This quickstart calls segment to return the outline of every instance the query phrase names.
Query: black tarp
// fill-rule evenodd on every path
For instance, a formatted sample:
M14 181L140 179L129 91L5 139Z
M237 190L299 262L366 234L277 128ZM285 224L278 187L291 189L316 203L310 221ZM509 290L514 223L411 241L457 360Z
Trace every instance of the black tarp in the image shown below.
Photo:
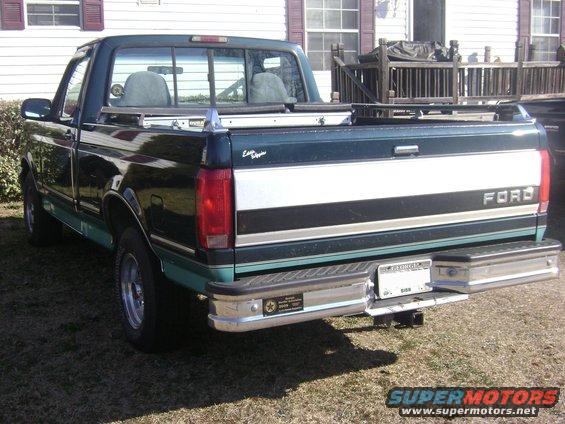
M415 41L392 41L387 43L387 54L390 61L426 62L446 62L452 60L449 49L439 42L433 41L429 42ZM367 54L359 55L358 59L360 63L368 63L378 61L378 55L379 47Z

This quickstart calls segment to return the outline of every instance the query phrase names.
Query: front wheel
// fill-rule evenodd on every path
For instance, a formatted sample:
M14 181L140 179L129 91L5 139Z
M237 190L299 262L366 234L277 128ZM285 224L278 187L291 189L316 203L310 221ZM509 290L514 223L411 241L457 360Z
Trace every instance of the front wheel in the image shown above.
M138 349L145 352L155 352L175 347L182 341L190 304L190 294L187 290L175 285L164 277L160 271L158 261L148 247L141 233L136 228L130 227L122 231L115 259L115 284L117 297L120 307L121 321L127 340Z

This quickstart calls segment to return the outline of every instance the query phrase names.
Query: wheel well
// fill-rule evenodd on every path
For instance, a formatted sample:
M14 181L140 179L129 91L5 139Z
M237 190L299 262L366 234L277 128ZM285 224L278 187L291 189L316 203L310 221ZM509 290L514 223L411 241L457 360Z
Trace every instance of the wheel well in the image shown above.
M21 186L23 186L24 182L26 177L30 171L30 167L27 161L28 160L22 159L21 162L21 170L19 176L20 187Z
M110 231L115 241L119 240L121 233L127 228L131 226L138 228L144 235L145 233L139 222L134 216L132 211L127 207L123 201L113 195L107 201L104 208L104 215Z

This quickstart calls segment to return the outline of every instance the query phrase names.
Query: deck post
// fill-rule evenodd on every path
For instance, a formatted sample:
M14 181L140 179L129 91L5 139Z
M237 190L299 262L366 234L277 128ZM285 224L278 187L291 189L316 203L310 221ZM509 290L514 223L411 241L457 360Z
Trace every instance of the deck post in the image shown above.
M389 64L387 46L387 42L386 38L379 38L379 59L378 63L379 67L378 78L378 84L379 90L378 97L380 102L384 104L388 104L389 102L388 94L389 88Z
M334 59L334 57L338 56L338 47L337 43L332 43L331 46L331 91L334 92L338 92L339 90L337 82L337 65Z
M524 82L523 80L524 74L524 69L523 64L525 60L525 46L523 40L519 40L516 44L517 69L516 80L516 100L520 101L523 93Z
M486 63L490 63L491 61L491 46L485 46L484 57L484 62Z
M565 44L561 44L558 49L557 52L557 60L561 62L561 64L565 64Z
M452 57L453 68L452 69L452 82L451 86L452 90L453 104L458 104L459 100L458 84L459 74L459 61L460 57L458 51L459 44L457 40L450 40L450 54Z
M341 87L340 74L338 65L334 59L334 57L337 57L343 61L344 59L344 47L343 43L332 43L331 46L331 92L339 92Z

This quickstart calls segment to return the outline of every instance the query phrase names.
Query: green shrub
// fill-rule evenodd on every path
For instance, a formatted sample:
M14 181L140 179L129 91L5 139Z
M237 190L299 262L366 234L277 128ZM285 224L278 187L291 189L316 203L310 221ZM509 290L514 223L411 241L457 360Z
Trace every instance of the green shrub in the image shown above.
M17 200L21 198L21 192L20 185L18 180L21 167L19 158L15 158L11 156L0 156L0 201Z
M23 148L23 120L19 115L20 102L0 102L0 201L13 200L19 199L21 195L18 178L20 170L20 159Z

